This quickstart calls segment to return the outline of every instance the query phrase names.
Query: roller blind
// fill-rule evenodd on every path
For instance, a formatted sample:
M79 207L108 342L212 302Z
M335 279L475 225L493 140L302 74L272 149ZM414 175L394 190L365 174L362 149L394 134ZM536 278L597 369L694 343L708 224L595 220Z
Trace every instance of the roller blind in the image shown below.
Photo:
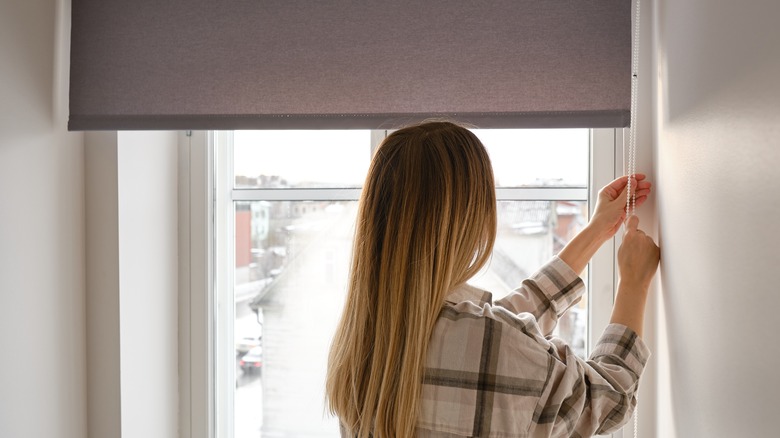
M450 0L338 0L326 1L304 0L73 0L69 130L189 129L388 128L432 117L448 117L487 128L526 127L622 127L628 125L630 97L630 2L623 0L523 0L470 1Z

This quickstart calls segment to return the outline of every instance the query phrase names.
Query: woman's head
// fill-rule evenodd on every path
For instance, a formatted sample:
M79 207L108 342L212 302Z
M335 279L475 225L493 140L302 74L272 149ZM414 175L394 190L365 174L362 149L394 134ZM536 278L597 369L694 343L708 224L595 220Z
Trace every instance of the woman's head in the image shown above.
M390 134L376 151L363 189L358 216L349 289L343 313L331 348L326 389L330 410L338 415L346 428L361 438L372 434L375 438L412 436L417 418L428 341L447 293L473 276L488 260L494 243L496 230L496 204L492 168L485 148L470 131L453 123L436 121L404 128Z
M379 244L377 254L406 249L403 245L418 246L416 257L434 258L437 266L450 271L451 287L464 282L478 271L487 261L494 242L496 229L496 205L493 173L488 154L479 139L468 129L450 122L434 121L401 129L390 134L377 150L366 180L359 219L359 237L365 237L364 231Z

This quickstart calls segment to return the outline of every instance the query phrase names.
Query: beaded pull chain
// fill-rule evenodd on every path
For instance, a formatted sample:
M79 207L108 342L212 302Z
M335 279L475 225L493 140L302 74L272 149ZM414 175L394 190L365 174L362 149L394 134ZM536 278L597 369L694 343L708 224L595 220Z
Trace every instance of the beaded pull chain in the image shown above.
M627 219L635 214L636 187L632 192L632 179L636 172L636 148L637 114L638 79L639 63L640 5L640 0L636 0L634 30L632 57L631 99L630 116L630 122L627 163L627 171L628 181L627 185L626 218Z
M635 175L636 171L636 142L637 120L638 75L639 69L639 47L640 25L640 0L636 0L632 56L631 100L629 140L628 144L627 169L628 180L627 185L626 216L626 220L635 214L636 186L632 192L632 179ZM636 394L637 404L634 411L633 422L633 426L634 438L638 438L638 415L639 417L638 393Z

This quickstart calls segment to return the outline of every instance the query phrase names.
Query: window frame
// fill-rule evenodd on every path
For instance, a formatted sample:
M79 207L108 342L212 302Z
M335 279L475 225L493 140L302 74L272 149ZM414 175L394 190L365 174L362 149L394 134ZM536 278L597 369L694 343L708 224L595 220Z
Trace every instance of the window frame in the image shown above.
M187 131L180 134L179 156L180 216L180 296L179 300L180 414L180 435L195 438L233 438L233 392L223 388L232 388L235 380L235 367L228 359L233 346L233 324L219 324L219 321L233 321L234 299L232 285L234 256L230 239L233 235L234 201L268 200L358 200L361 189L234 189L230 177L232 166L232 133L228 131ZM497 199L504 200L587 200L590 216L595 206L599 189L624 172L622 166L624 129L590 129L589 168L589 187L537 187L497 188ZM593 334L601 333L608 324L616 290L617 271L614 258L621 239L619 234L601 247L589 264L588 351L592 351L597 339ZM371 139L372 152L388 132L372 130ZM615 438L622 438L625 433L621 430L611 435ZM626 425L626 437L634 427Z

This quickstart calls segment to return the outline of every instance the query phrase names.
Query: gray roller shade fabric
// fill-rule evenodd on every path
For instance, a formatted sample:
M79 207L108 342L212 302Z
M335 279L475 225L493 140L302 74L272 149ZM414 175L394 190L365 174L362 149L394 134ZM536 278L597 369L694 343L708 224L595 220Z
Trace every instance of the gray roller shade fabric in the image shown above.
M626 0L507 0L485 1L438 0L328 1L302 0L72 0L72 20L69 130L358 128L365 129L389 128L433 117L446 117L488 128L525 127L623 127L629 124L631 39L630 2Z

